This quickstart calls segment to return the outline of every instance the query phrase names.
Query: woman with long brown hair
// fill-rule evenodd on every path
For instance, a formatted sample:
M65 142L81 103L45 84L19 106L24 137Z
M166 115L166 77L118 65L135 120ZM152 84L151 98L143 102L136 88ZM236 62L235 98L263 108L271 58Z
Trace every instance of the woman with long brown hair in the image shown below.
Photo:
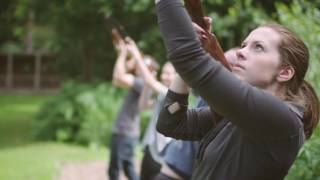
M232 64L232 73L216 61L212 61L212 57L203 49L186 11L180 0L159 0L156 5L159 25L168 53L169 58L179 75L170 87L162 110L159 117L157 128L161 133L174 138L189 140L201 140L192 179L211 180L225 180L234 179L238 180L265 179L271 180L283 179L297 156L299 150L306 139L310 138L319 120L319 100L311 85L304 80L309 64L309 52L307 46L292 31L278 24L267 24L254 29L246 38L236 53L237 57L236 63ZM216 112L224 118L218 120L213 117L210 108L196 109L187 109L188 103L187 99L189 90L187 85L196 90Z

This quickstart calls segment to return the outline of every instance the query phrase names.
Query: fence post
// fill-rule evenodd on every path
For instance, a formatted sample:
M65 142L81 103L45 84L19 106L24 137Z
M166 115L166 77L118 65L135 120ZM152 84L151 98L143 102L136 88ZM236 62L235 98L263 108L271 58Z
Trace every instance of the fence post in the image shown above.
M5 85L7 89L12 89L13 87L13 55L10 53L8 53L7 56L7 65L6 78L6 82L5 84L7 85Z
M41 73L41 59L42 55L39 53L38 52L35 56L35 66L34 81L34 89L36 90L40 90Z

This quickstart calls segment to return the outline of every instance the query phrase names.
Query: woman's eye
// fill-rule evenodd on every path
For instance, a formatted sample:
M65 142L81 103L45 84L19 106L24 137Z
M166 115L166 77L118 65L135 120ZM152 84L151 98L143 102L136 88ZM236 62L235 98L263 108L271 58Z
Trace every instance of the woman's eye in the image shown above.
M264 49L262 45L258 44L256 44L255 47L256 50L263 51Z
M240 48L241 49L247 46L245 45L247 44L242 44Z

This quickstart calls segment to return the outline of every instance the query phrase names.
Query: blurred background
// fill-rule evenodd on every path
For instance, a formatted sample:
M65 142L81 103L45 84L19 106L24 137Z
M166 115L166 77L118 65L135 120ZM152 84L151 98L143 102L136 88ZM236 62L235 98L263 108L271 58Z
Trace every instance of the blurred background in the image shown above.
M136 42L143 52L154 56L161 65L166 61L165 50L157 24L153 0L0 0L0 180L32 180L73 179L66 171L87 172L87 176L81 175L83 179L105 179L105 165L108 160L108 148L112 125L126 90L116 88L111 85L112 70L116 59L116 54L111 39L110 31L111 27L106 23L104 17L106 13L112 13ZM205 0L203 3L205 14L213 18L213 30L225 50L240 45L248 32L257 26L266 22L275 21L285 25L299 34L309 47L311 58L311 62L307 77L320 96L320 0L269 0ZM289 173L286 180L313 180L320 179L320 132L318 127L312 138L304 146ZM146 111L142 115L142 127L145 128L151 112ZM141 160L141 153L137 155Z

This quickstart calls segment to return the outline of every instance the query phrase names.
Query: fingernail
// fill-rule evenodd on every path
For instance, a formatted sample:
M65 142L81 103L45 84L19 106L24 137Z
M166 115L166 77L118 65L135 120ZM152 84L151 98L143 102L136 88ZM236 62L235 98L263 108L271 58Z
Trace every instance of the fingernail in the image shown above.
M204 35L200 36L204 39L207 39L207 36Z

